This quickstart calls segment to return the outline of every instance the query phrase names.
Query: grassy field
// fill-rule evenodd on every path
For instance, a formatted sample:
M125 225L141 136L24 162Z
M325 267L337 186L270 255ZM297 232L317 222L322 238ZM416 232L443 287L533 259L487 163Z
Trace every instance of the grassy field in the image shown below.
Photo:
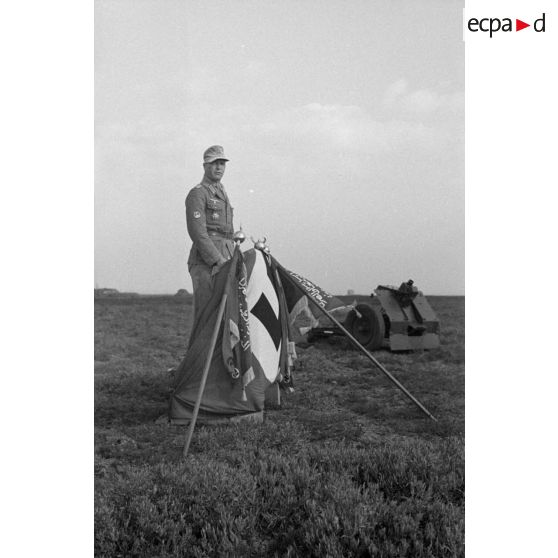
M464 556L464 297L428 297L442 324L441 347L435 351L400 354L378 351L374 356L440 420L431 422L364 357L339 338L298 349L299 358L295 374L295 394L284 395L281 409L268 409L264 423L197 428L186 464L181 458L185 429L156 420L167 412L170 377L167 371L183 358L191 324L191 305L187 299L168 297L95 300L95 555L99 557L306 556L443 557Z

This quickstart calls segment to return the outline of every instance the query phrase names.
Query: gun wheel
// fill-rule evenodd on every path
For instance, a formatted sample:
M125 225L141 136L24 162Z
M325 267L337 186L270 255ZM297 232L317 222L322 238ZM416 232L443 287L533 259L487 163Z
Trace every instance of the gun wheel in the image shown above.
M373 307L366 304L358 304L355 310L351 311L348 315L345 321L345 327L361 345L370 350L376 350L381 348L385 334L385 324L379 308ZM360 316L357 315L357 311Z

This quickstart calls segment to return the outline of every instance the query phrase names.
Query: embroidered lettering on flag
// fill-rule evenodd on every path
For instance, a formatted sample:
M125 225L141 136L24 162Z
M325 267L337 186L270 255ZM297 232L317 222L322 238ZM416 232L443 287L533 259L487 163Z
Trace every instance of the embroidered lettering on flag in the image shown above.
M242 378L243 393L242 400L246 400L245 388L255 377L252 365L252 359L250 335L249 312L246 299L247 283L247 272L243 254L238 249L234 274L228 285L228 300L226 316L228 327L230 351L227 350L225 337L223 341L224 347L223 355L232 379Z
M240 354L243 387L245 388L255 377L252 365L251 340L249 313L246 296L247 290L247 273L244 258L239 258L239 264L240 270L238 283L237 287L238 291L239 313L239 332Z
M273 259L274 264L281 281L285 296L289 317L289 323L292 327L297 317L304 315L309 323L309 327L300 327L299 330L302 335L309 330L320 325L318 320L308 304L309 300L321 308L331 313L335 313L343 310L345 314L352 308L311 281L297 273L288 270L280 265L277 261ZM321 312L317 315L321 316Z

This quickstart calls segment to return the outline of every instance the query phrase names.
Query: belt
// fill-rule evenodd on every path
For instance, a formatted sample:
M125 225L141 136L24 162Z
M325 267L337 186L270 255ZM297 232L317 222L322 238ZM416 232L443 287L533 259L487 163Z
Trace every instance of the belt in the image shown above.
M215 231L208 231L208 235L211 237L218 238L233 240L233 233L226 233Z

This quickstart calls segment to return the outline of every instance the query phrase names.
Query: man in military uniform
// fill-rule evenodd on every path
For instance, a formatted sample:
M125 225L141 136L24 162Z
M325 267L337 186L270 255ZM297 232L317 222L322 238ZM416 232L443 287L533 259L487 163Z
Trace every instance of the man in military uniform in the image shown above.
M188 233L193 243L188 260L188 268L192 278L194 299L194 323L197 323L198 318L211 296L213 284L212 278L224 263L232 257L234 249L233 232L233 209L221 181L228 160L221 146L215 145L207 149L203 156L204 177L198 185L191 189L186 199L186 216Z

